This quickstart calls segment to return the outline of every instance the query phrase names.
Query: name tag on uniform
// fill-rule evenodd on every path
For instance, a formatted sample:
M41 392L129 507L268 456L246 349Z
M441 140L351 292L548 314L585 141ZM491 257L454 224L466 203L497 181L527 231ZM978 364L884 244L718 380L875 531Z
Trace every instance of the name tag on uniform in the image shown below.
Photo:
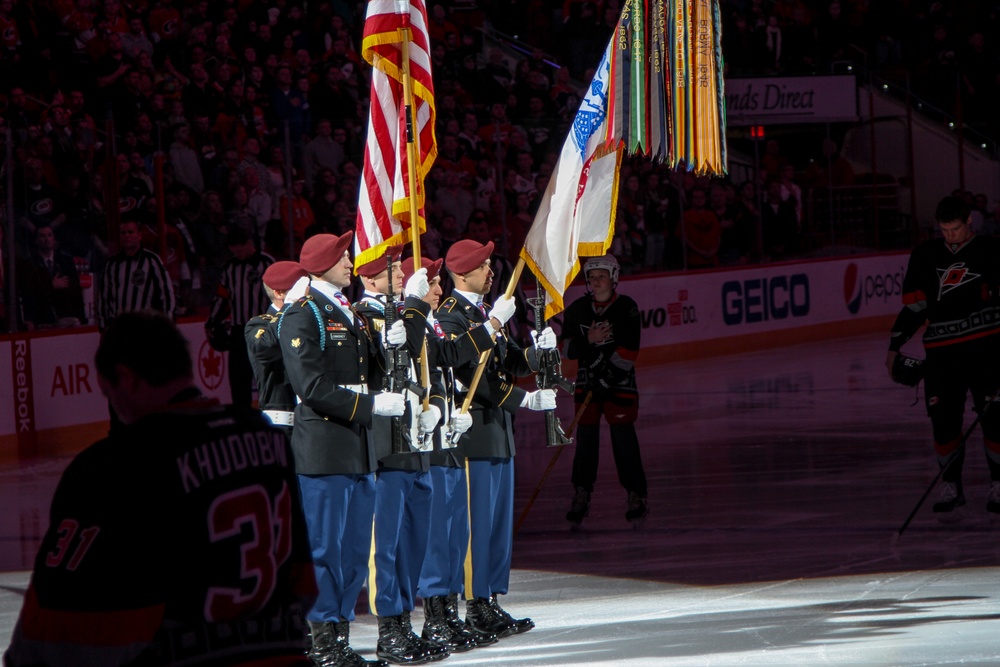
M346 326L337 322L327 321L326 326L326 332L327 330L329 340L334 341L346 341L348 337L348 331Z

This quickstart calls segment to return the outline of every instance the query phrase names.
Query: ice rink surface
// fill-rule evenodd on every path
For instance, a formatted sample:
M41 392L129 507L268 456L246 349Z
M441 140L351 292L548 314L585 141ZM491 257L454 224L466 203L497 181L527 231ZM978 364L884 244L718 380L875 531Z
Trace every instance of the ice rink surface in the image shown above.
M624 521L625 493L617 483L606 426L602 434L602 467L589 516L580 530L571 532L563 517L571 500L572 444L560 454L516 536L511 591L501 602L516 616L532 616L538 627L494 646L450 657L446 664L523 666L570 665L674 666L787 665L1000 665L1000 524L992 523L984 510L989 484L979 431L969 438L965 480L967 503L959 522L941 523L930 511L936 488L895 545L892 538L934 478L936 466L921 392L891 383L884 368L885 334L803 344L784 348L645 367L640 356L640 441L649 484L650 516L639 530ZM45 528L48 501L65 459L0 469L0 494L5 509L0 519L0 645L5 646L18 610L39 536ZM535 414L518 415L517 493L514 518L519 518L557 450L545 448L543 421ZM377 640L374 619L364 613L352 627L352 644L369 656ZM572 421L572 403L563 395L559 409L564 425Z

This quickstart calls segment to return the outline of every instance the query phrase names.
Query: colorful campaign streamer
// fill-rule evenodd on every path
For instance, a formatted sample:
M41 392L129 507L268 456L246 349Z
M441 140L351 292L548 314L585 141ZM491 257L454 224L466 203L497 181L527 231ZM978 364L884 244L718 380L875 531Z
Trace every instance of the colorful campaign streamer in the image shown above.
M698 173L724 174L726 170L725 116L721 43L721 14L718 0L625 0L613 42L606 145L608 149L624 148L628 153L654 157L675 167L682 165Z

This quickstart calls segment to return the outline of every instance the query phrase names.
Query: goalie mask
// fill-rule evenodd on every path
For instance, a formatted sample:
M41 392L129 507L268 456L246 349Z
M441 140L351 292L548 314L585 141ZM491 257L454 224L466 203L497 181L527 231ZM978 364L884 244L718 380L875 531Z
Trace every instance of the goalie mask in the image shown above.
M586 277L590 271L602 269L608 271L613 288L617 287L619 276L619 263L613 255L608 254L601 256L588 258L583 267L583 272Z

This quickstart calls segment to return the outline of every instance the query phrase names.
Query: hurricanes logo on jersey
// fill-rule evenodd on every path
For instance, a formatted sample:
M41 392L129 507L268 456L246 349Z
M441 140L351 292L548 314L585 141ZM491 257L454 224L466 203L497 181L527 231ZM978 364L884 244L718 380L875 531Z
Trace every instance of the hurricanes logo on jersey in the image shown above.
M972 281L981 275L973 273L967 269L964 262L958 262L944 269L937 269L939 277L939 299L945 294L962 285Z

